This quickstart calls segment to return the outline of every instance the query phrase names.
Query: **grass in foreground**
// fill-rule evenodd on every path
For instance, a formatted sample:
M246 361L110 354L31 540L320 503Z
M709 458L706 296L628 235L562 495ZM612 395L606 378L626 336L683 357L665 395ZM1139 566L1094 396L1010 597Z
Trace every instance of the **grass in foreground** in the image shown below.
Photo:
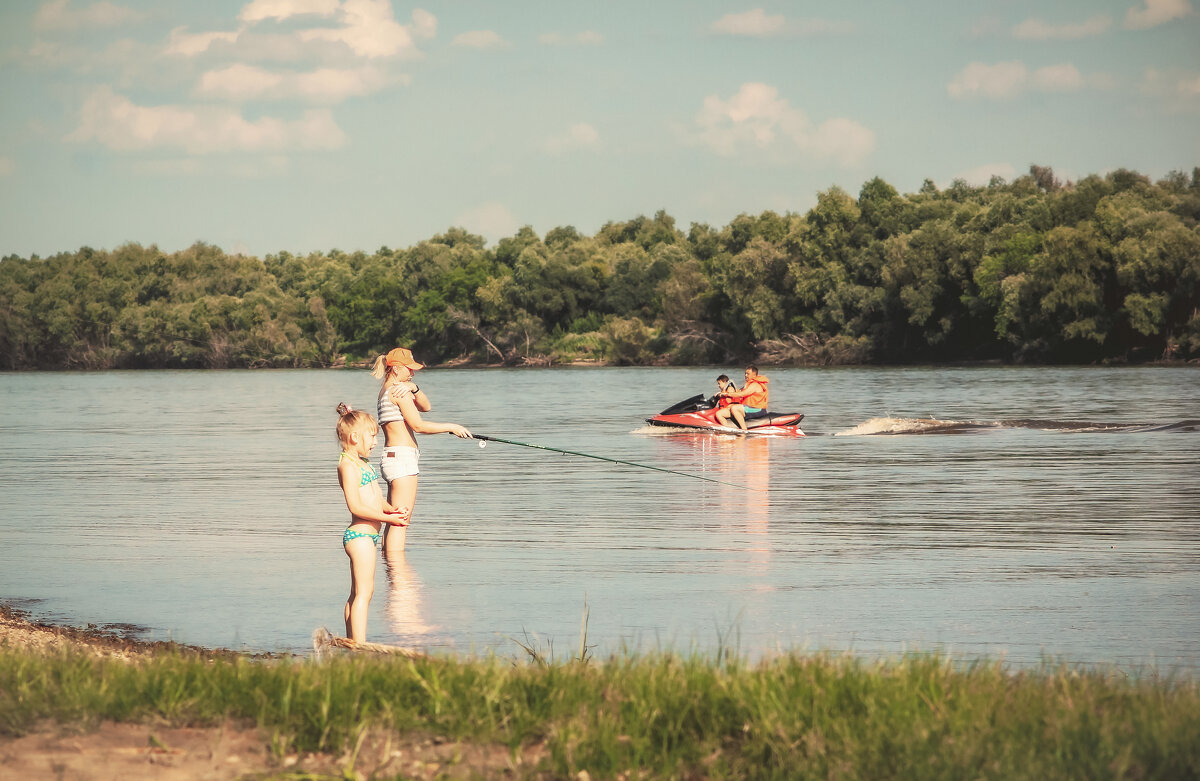
M71 652L35 656L0 647L0 734L17 735L46 720L89 726L107 720L202 726L233 720L262 727L278 751L351 751L367 727L426 733L469 744L503 744L515 754L535 745L543 759L536 773L571 778L586 769L593 779L618 776L745 778L1200 778L1200 691L1195 682L1140 678L1064 667L1014 672L993 661L964 666L942 657L914 655L880 663L829 655L787 655L756 663L736 659L650 655L587 663L516 664L501 658L399 660L345 656L324 661L220 659L170 653L128 663Z

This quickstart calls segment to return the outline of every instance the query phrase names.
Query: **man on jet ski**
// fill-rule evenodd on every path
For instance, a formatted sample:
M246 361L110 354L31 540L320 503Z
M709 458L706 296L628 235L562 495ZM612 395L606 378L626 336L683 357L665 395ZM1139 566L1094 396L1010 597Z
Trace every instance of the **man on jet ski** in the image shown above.
M766 413L769 395L767 387L768 379L759 374L756 365L748 365L745 370L745 385L739 390L730 390L718 394L718 398L726 398L734 403L716 412L716 419L722 426L729 426L731 416L735 419L737 426L743 430L747 430L746 419L760 416Z

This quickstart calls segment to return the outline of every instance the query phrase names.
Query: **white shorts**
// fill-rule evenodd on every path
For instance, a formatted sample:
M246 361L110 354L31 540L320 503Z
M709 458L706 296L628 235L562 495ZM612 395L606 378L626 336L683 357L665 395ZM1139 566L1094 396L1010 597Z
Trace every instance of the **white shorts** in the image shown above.
M404 446L398 447L385 447L380 463L380 471L385 481L389 482L402 477L419 475L418 463L420 451L415 448Z

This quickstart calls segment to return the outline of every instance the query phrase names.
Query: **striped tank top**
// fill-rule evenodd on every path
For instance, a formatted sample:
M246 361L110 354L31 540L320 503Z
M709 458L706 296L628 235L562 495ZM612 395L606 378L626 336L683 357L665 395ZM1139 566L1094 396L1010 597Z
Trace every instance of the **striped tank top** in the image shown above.
M392 400L387 388L384 388L378 397L377 414L378 421L380 425L392 422L403 421L403 413L399 408Z

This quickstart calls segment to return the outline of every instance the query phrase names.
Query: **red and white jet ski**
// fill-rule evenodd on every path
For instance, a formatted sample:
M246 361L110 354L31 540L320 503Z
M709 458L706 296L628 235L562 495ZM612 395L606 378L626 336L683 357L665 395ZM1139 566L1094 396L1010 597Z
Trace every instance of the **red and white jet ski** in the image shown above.
M735 425L723 426L716 419L717 408L715 399L700 394L680 402L647 419L650 425L685 429L710 431L725 434L792 436L806 436L799 426L804 415L800 413L779 413L767 411L746 419L748 429L744 431Z

